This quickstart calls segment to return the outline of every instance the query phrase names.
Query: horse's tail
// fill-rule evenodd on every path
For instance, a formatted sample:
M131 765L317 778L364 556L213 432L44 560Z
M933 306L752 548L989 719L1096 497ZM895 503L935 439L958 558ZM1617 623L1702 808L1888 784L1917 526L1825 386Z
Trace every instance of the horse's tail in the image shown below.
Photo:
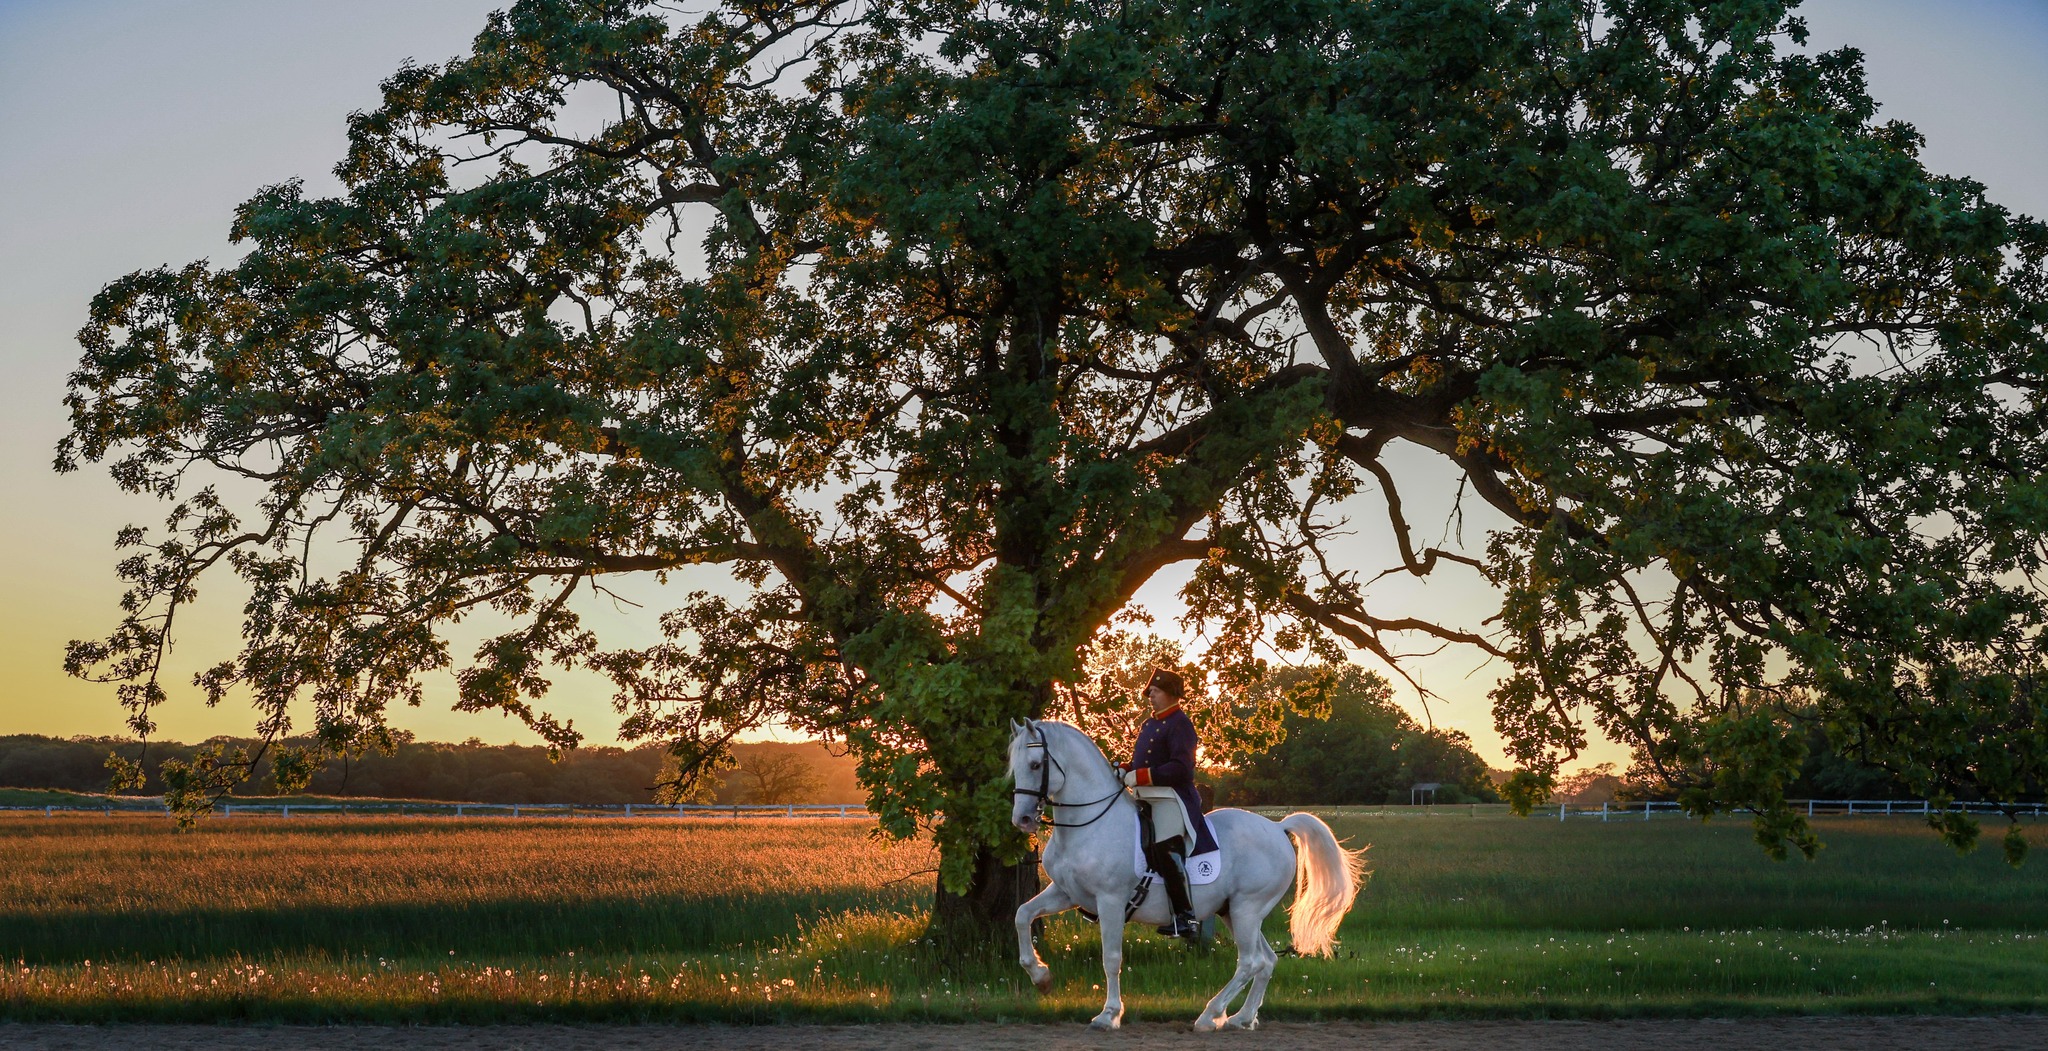
M1334 956L1335 933L1367 876L1364 856L1367 849L1349 850L1340 845L1328 825L1310 813L1293 813L1278 823L1295 840L1297 859L1296 896L1290 909L1289 926L1293 949L1306 956Z

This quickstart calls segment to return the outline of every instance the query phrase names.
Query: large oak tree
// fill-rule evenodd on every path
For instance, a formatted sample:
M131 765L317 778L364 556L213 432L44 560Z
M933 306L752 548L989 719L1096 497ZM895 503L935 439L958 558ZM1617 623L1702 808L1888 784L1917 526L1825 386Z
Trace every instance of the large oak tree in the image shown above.
M251 587L242 651L199 679L210 696L247 691L269 736L306 711L328 750L378 742L390 702L418 699L422 674L455 667L462 708L512 711L559 745L576 739L541 703L550 665L592 667L616 680L626 737L669 740L686 767L771 718L851 745L891 832L933 825L944 855L936 925L1004 923L1018 887L1036 877L1010 828L1002 749L1008 719L1046 713L1141 585L1169 567L1192 568L1182 595L1223 689L1258 679L1261 648L1395 658L1403 635L1474 647L1506 662L1494 712L1531 792L1595 723L1683 783L1697 810L1754 809L1766 844L1813 845L1783 796L1808 737L1784 705L1923 790L2009 798L2039 784L2048 750L2040 691L2044 333L2044 227L1986 202L1978 184L1925 171L1912 128L1876 121L1855 53L1804 54L1802 26L1770 0L1127 0L1119 3L887 0L724 0L706 13L626 0L524 0L489 22L466 57L393 75L378 110L353 117L340 197L264 189L235 218L243 259L130 274L94 301L59 467L107 459L122 485L178 502L167 532L126 532L127 617L107 640L73 645L73 670L115 680L145 733L174 619L201 576L223 563ZM1497 618L1465 626L1370 601L1373 566L1338 557L1329 540L1361 508L1400 573L1476 573L1502 596ZM679 600L657 646L607 646L578 615L578 601L612 577L724 566L733 585ZM1389 455L1407 445L1435 456L1441 481L1511 521L1477 550L1415 542ZM516 625L459 661L446 625L486 608ZM238 770L226 756L180 772L194 793Z

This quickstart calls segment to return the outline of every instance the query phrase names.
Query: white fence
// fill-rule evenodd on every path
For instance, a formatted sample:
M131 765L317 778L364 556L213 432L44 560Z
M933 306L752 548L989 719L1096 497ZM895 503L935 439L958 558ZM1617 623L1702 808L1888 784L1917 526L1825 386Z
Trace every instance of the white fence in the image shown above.
M1926 800L1793 800L1795 809L1803 805L1806 816L1927 816L1939 810ZM1604 822L1626 820L1648 821L1654 816L1687 817L1680 804L1673 802L1645 801L1625 803L1603 803L1596 807L1588 805L1556 804L1556 820L1596 819ZM1948 805L1946 811L1990 815L2004 815L2007 805L1985 802L1961 802ZM2048 811L2048 803L2022 803L2010 805L2017 814L2039 817ZM1536 812L1546 816L1552 807L1546 806Z
M1415 818L1439 818L1456 819L1507 816L1507 804L1388 805L1372 807L1345 806L1275 807L1259 806L1247 808L1275 819L1297 809L1308 809L1326 817ZM1546 804L1533 809L1532 819L1560 822L1590 820L1610 822L1682 819L1689 817L1677 802L1654 801L1594 804ZM1939 810L1926 800L1791 800L1791 805L1811 817L1926 816ZM2002 804L1985 802L1950 803L1948 811L1985 815L2004 815ZM2011 804L2017 815L2039 817L2048 816L2048 803Z
M207 815L214 818L351 816L356 817L520 817L669 819L730 818L864 818L872 816L863 804L690 804L666 806L649 804L513 804L455 803L272 804L235 802L219 804ZM40 812L47 817L72 813L118 815L166 813L164 807L46 805L42 806L0 806L0 812Z

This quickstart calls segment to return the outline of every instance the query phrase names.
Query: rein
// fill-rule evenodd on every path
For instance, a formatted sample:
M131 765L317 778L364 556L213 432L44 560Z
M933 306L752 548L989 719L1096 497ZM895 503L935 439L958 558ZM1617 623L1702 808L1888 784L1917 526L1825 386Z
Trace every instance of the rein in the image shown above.
M1121 784L1106 796L1084 803L1064 803L1051 799L1049 791L1049 776L1052 769L1057 766L1064 777L1066 771L1048 747L1042 727L1032 726L1034 739L1027 744L1027 749L1038 749L1044 751L1047 762L1041 766L1037 790L1018 788L1013 789L1013 795L1023 795L1038 798L1041 802L1041 812L1045 826L1055 828L1066 827L1070 828L1085 827L1103 819L1114 807L1114 800L1125 791ZM1103 804L1103 809L1088 820L1079 822L1059 822L1043 812L1049 808L1084 808Z

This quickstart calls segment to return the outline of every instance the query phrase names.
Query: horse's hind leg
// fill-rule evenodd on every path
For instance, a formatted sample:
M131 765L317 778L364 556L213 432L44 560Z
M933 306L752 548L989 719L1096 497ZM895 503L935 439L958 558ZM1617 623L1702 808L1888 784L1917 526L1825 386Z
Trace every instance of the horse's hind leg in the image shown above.
M1258 1025L1257 1013L1277 962L1277 955L1262 934L1263 921L1279 901L1275 898L1262 901L1231 900L1228 916L1218 916L1227 923L1238 948L1238 962L1231 979L1205 1006L1194 1025L1196 1031L1213 1031L1224 1028L1253 1029ZM1249 989L1242 1007L1234 1014L1229 1014L1229 1005L1248 985Z
M1227 925L1238 945L1238 960L1233 975L1223 988L1208 1002L1194 1023L1194 1029L1199 1032L1215 1031L1221 1027L1231 1002L1250 980L1246 945L1247 939L1237 932L1241 921L1254 938L1264 919L1263 914L1248 917L1239 905L1232 903L1230 915L1219 914L1217 918Z
M1258 1012L1277 963L1277 955L1265 938L1262 931L1263 920L1276 902L1267 902L1265 907L1252 914L1243 926L1243 936L1237 939L1239 946L1239 974L1249 975L1249 991L1238 1011L1220 1022L1221 1028L1254 1029L1258 1026Z
M1072 908L1075 904L1056 883L1048 886L1040 893L1019 907L1015 919L1020 951L1019 961L1040 993L1049 993L1052 987L1050 971L1038 954L1034 942L1032 928L1037 919Z

